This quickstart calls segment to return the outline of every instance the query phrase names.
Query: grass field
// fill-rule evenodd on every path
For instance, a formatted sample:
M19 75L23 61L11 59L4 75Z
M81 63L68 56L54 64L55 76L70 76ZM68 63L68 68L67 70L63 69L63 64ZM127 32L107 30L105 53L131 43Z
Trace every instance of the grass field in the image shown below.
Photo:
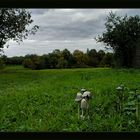
M128 89L135 88L140 88L140 69L121 69L99 68L72 69L38 70L31 70L25 69L20 66L7 66L4 70L0 70L0 131L40 131L51 132L60 131L58 132L66 131L70 131L74 132L85 131L140 131L140 123L135 122L132 115L131 118L119 113L115 110L116 92L116 87L122 82ZM85 88L93 93L93 97L90 104L90 119L82 120L77 118L77 105L75 102L76 93L80 91L81 88ZM126 90L127 97L129 96Z

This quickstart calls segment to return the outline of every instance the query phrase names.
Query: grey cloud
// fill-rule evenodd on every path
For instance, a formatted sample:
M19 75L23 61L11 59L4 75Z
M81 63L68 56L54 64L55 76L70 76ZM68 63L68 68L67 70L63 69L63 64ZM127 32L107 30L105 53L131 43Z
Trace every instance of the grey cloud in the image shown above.
M97 34L102 32L104 28L104 17L101 17L101 18L86 20L88 21L74 21L69 23L57 25L52 23L52 25L48 25L40 26L40 29L38 34L37 32L36 38L40 38L42 40L55 40L70 39L81 39L88 38L92 36L95 37Z
M45 13L45 12L49 10L47 9L27 9L30 13L31 11L32 16L36 15L34 16L38 15L41 15Z
M93 49L93 48L98 50L103 49L104 49L100 43L97 44L94 40L90 39L86 39L84 40L73 40L71 41L67 40L51 41L43 41L37 42L37 41L34 43L28 43L28 41L23 43L22 42L20 46L19 47L16 43L12 43L11 48L10 46L7 50L7 48L5 48L5 54L11 57L12 56L23 56L27 54L36 54L41 55L49 53L56 49L58 49L62 50L66 48L72 52L76 49L83 50L81 51L86 52L87 48L92 49Z
M35 23L40 25L40 31L36 34L36 38L38 38L41 40L53 40L72 39L82 39L87 38L93 36L94 38L97 34L102 32L104 28L104 25L103 25L105 18L105 13L107 14L111 9L54 9L52 10L48 10L48 12L44 12L44 14L37 17L36 16L36 20L38 18ZM113 9L115 11L117 11L117 9Z
M94 39L97 35L101 35L102 33L105 29L104 22L105 24L105 19L109 12L111 11L115 12L120 15L125 15L127 12L127 15L134 15L139 14L140 16L140 10L138 9L30 9L28 10L32 12L32 17L34 21L33 25L37 24L41 27L40 28L36 34L28 37L29 38L19 45L15 43L9 43L10 46L7 50L5 47L5 54L9 56L18 55L24 55L33 53L40 54L47 53L52 51L55 49L64 49L66 48L72 51L76 49L79 49L85 52L87 48L91 49L94 48L98 50L99 49L104 49L104 45L100 43L96 43Z
M140 9L124 9L122 10L117 12L118 15L123 16L127 14L129 16L131 16L140 15Z

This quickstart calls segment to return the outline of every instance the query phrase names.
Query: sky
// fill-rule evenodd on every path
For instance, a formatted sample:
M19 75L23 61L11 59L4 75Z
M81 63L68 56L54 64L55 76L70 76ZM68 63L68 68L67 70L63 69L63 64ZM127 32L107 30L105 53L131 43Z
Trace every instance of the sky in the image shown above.
M105 30L105 25L104 25L107 16L111 11L116 13L117 15L122 16L126 15L127 14L129 16L140 15L140 9L26 9L31 12L31 16L34 21L30 26L31 28L34 24L39 26L39 30L37 31L35 35L31 35L25 40L19 44L18 43L11 40L5 45L4 50L4 54L8 56L8 57L19 56L24 56L28 54L34 54L41 55L50 53L54 50L57 49L62 50L66 48L67 49L72 52L77 49L82 50L80 51L86 52L87 48L90 50L91 49L96 49L97 51L102 50L100 49L105 50L105 45L102 43L97 43L95 39L94 38L102 34ZM9 45L9 47L8 48L5 46Z

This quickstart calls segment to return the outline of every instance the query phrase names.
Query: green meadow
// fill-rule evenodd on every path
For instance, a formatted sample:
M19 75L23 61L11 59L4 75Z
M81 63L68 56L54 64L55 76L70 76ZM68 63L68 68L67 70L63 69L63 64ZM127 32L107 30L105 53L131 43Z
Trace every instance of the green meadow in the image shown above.
M125 85L126 89L124 94L129 98L129 90L133 88L138 88L138 93L140 86L140 69L122 69L100 68L87 68L65 69L32 70L26 69L21 66L7 66L6 68L0 71L0 131L9 132L14 131L53 132L90 132L105 131L110 132L118 131L116 132L125 131L140 131L140 123L134 119L134 112L129 116L125 114L125 112L118 113L116 110L116 104L117 94L116 87L122 83ZM88 119L78 119L77 108L77 104L75 101L76 94L80 91L81 88L84 88L92 92L93 97L90 102L89 114L90 118ZM127 98L125 103L127 103Z

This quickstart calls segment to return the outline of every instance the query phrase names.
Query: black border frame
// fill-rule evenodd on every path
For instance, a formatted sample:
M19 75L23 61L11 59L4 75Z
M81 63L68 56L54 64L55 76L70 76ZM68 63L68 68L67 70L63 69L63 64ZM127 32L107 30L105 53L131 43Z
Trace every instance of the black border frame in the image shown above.
M138 132L1 132L0 135L0 139L7 139L9 140L14 139L21 140L19 139L29 140L33 139L34 140L63 140L61 139L68 140L97 140L95 139L100 140L136 140L140 139L140 133Z
M0 0L0 8L140 8L140 0ZM8 140L15 139L22 139L27 140L36 139L41 140L39 139L52 140L60 140L64 139L71 140L82 140L80 139L89 140L113 140L126 140L124 139L131 140L129 139L133 140L140 139L140 132L83 132L85 133L77 132L0 132L0 140L3 139L10 139Z
M17 8L140 8L140 1L138 0L0 0L0 7Z

